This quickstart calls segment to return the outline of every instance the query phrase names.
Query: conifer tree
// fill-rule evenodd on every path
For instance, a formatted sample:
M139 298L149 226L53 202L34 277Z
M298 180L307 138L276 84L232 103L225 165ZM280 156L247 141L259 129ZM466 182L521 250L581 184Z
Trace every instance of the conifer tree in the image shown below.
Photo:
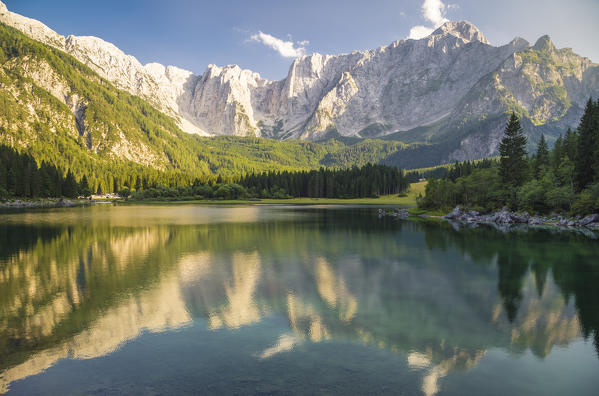
M596 115L596 106L590 98L585 108L585 110L578 129L578 146L577 155L575 161L575 175L577 188L579 191L583 189L595 179L595 170L593 167L595 160L594 156L597 144L597 134L599 134L597 122L599 121Z
M91 195L91 190L89 186L89 183L86 175L84 175L79 185L79 192L82 196L86 197L90 195Z
M576 132L568 128L568 131L567 131L563 141L563 155L568 156L571 161L574 161L576 157L577 147L577 141L578 137Z
M541 138L539 142L537 147L537 151L535 157L534 168L535 178L539 179L542 174L542 171L548 167L550 159L549 156L549 152L547 144L545 140L544 135L541 135Z
M593 157L593 164L592 164L594 175L592 182L594 183L599 182L599 100L594 104L593 111L593 128L594 130L593 134L594 138Z
M513 112L505 129L505 134L499 146L500 160L500 175L503 182L506 186L513 187L519 186L523 184L526 178L527 170L526 152L525 148L527 140L523 133L518 117Z
M553 149L551 153L551 164L554 172L556 172L558 169L565 152L564 147L564 138L560 135L555 141Z
M72 198L76 198L78 193L78 186L73 175L71 171L69 170L64 180L62 188L62 193L65 197Z

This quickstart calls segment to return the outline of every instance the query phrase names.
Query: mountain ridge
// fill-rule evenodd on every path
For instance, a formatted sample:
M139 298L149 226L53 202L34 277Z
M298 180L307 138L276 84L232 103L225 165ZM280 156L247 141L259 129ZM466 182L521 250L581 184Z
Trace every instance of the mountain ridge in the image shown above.
M541 132L548 134L550 143L561 130L574 125L588 96L599 96L599 66L567 49L556 49L548 36L543 36L533 45L518 37L503 46L493 47L478 28L467 21L448 22L421 40L403 39L375 49L336 55L311 54L297 58L291 63L287 77L277 82L262 78L258 73L232 65L223 66L209 65L200 76L180 68L153 63L144 65L112 44L91 36L61 36L40 22L12 13L0 2L0 20L34 38L68 53L120 88L149 101L154 107L175 119L179 127L186 132L209 136L227 135L268 137L280 140L290 139L320 140L332 136L367 138L372 137L409 138L415 141L446 145L441 161L472 159L495 154L503 123L502 114L515 111L522 116L527 134L535 141Z

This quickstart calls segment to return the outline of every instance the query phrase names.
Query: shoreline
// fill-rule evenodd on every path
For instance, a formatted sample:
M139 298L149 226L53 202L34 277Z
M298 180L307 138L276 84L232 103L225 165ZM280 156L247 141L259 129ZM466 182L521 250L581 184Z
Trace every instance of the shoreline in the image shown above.
M207 205L363 205L374 206L378 205L383 206L399 206L409 208L416 207L410 202L403 202L399 199L395 200L389 199L365 198L353 199L301 198L292 198L290 199L269 199L247 200L183 200L179 201L175 200L148 200L126 201L119 201L118 204L129 205L157 205L164 204L169 205L184 204Z
M599 231L599 214L592 214L582 217L570 217L554 214L547 216L531 215L526 212L521 213L509 211L505 208L499 211L488 214L481 214L475 211L466 211L457 205L449 214L443 215L431 215L427 212L416 214L404 209L395 210L388 212L382 209L378 210L379 217L390 216L402 219L413 218L417 218L435 220L444 220L451 223L474 224L485 224L499 226L535 226L552 227L568 229L578 229L582 228L594 231Z
M86 199L75 199L53 198L46 198L42 199L34 199L30 200L22 199L17 199L9 201L0 202L0 209L29 209L52 208L68 208L91 205L89 204L93 203Z

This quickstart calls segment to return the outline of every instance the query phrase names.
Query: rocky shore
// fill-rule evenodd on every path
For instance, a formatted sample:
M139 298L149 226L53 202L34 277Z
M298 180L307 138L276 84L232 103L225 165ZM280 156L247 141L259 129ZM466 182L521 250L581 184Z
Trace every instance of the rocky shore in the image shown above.
M59 198L57 199L50 199L34 200L20 200L18 199L10 201L0 202L0 209L23 209L46 208L51 208L72 207L84 205L89 203L88 199L84 201L78 200L72 200Z
M479 223L509 225L539 225L563 227L585 227L594 230L599 230L599 214L592 214L582 217L567 217L556 214L545 216L531 215L526 212L521 213L509 211L506 207L500 211L488 214L481 214L475 211L463 209L457 205L451 213L440 217L447 220L468 223ZM405 209L396 209L389 212L379 209L379 216L383 216L387 215L402 218L414 216ZM426 215L420 215L420 217L431 217Z
M511 224L546 225L552 226L567 227L585 227L595 229L599 229L599 214L592 214L582 217L565 217L557 214L553 214L546 216L531 215L526 212L520 213L509 211L506 207L500 211L488 214L481 214L475 211L467 211L457 206L452 212L443 217L446 219L467 222L484 223Z

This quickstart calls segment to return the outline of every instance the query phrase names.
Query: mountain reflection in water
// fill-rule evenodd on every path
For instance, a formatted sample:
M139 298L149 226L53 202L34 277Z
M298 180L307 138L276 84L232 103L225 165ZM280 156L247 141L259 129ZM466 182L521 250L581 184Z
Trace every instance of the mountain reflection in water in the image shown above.
M170 207L112 207L0 215L0 391L8 391L12 382L43 372L61 359L89 359L110 354L145 332L167 332L202 320L208 329L242 329L270 317L285 317L289 330L272 339L270 346L254 351L255 360L270 359L306 343L331 341L370 346L406 356L408 368L421 373L421 391L429 396L441 390L440 379L451 373L473 369L489 349L497 348L517 355L529 351L543 360L557 345L564 346L581 337L593 339L596 349L599 345L599 294L593 286L599 284L599 244L580 235L539 230L505 233L489 228L455 229L448 225L377 219L373 209L306 209L259 207L211 208L178 206Z

